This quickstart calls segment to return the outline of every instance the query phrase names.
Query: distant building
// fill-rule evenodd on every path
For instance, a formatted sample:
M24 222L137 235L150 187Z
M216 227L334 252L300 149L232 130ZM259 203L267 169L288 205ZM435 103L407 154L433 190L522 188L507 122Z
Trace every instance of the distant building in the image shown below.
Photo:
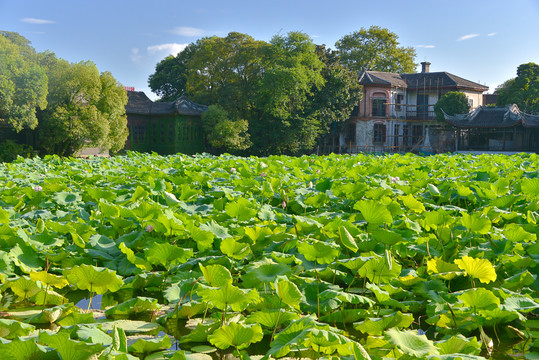
M144 92L128 91L128 102L126 106L126 111L129 135L125 148L129 150L144 152L156 152L163 155L178 153L192 154L204 151L204 139L201 122L201 114L206 110L207 106L192 102L183 96L173 102L154 102L147 97Z
M480 106L473 111L467 114L460 114L452 116L445 115L446 121L454 127L456 133L455 142L455 151L492 151L515 152L539 152L539 115L532 115L521 112L517 105L511 105L504 107L498 107Z
M465 94L472 109L483 105L483 94L489 87L465 79L447 72L430 72L430 62L422 62L422 73L401 74L373 71L365 71L360 74L359 82L363 87L363 95L358 106L352 114L345 132L341 135L340 142L341 151L353 152L368 151L403 152L412 151L417 152L423 149L436 152L453 151L454 140L451 134L443 130L444 125L435 119L434 106L440 97L449 91L459 91Z

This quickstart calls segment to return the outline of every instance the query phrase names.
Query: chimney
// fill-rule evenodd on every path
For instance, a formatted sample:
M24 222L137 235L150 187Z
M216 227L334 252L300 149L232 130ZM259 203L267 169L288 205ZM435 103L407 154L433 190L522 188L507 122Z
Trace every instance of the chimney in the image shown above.
M420 72L425 73L429 73L431 63L430 62L424 61L425 62L421 62L422 67L422 71Z

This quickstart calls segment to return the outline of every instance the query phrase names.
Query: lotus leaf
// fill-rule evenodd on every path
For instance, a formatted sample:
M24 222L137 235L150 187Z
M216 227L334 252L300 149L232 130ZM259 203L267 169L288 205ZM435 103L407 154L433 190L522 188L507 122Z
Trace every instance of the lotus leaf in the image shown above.
M99 294L103 294L108 291L114 292L119 290L123 284L122 278L115 273L117 272L104 268L84 264L82 265L77 265L70 269L64 270L64 274L70 284L74 285L80 289L87 290Z
M226 349L232 346L237 349L242 349L248 347L250 344L258 342L263 339L263 334L261 326L259 324L251 325L245 325L233 322L228 325L221 327L213 332L213 334L208 337L210 343L221 349Z
M422 359L428 355L438 355L439 351L432 341L427 339L426 335L418 335L416 331L410 330L406 331L402 331L395 329L390 329L384 333L389 336L390 342L396 345L402 352Z
M460 269L464 271L470 276L478 279L483 283L487 283L495 281L497 277L496 272L493 266L488 259L480 259L474 258L467 256L465 256L460 259L453 260L455 264L457 264Z

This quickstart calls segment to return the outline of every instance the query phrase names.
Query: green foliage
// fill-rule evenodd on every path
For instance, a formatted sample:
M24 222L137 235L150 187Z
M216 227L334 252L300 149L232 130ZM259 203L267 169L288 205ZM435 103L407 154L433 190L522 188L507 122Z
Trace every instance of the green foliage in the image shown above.
M537 343L537 238L539 161L536 154L498 155L445 154L427 157L392 155L236 157L231 155L163 156L132 153L111 158L72 159L49 156L0 164L0 307L0 352L10 359L57 358L152 359L201 357L170 345L176 342L195 351L222 351L219 355L312 358L377 359L381 358L480 359L481 349L495 349L501 356L531 353ZM101 310L81 309L88 294ZM398 175L403 181L387 181Z
M46 69L38 63L38 56L30 45L29 41L16 33L1 31L0 36L0 121L5 121L13 129L18 132L25 128L34 129L38 123L36 112L47 108L47 76Z
M348 119L350 112L359 99L357 76L349 69L341 65L337 54L322 47L317 47L307 35L299 32L291 32L286 35L276 35L269 43L255 40L248 35L232 32L225 37L214 36L203 38L192 44L174 58L170 57L159 63L154 74L150 76L150 85L154 91L169 100L180 94L186 94L197 102L211 104L203 119L209 143L218 152L228 151L232 152L245 151L255 154L281 153L300 154L313 148L320 136L328 133L333 123L342 123Z
M252 144L249 140L248 127L248 122L245 120L230 120L228 117L228 113L218 105L211 105L202 115L202 126L205 132L207 142L214 148L227 152L232 152L246 149Z
M32 146L24 144L19 144L12 140L4 140L0 145L0 162L11 162L15 160L20 156L26 158L33 158L36 154Z
M506 105L517 104L520 110L532 114L539 114L539 65L532 63L525 64L521 64L517 69L517 77L509 80L496 89L495 93L498 95L497 100L497 105L502 106Z
M417 65L415 62L416 53L414 48L410 47L399 46L398 35L385 28L377 26L372 26L368 29L362 28L360 30L344 36L336 42L335 46L341 54L341 60L347 67L358 72L365 70L390 72L397 73L410 73L414 72Z
M23 129L36 129L41 153L47 154L54 153L62 155L72 155L85 146L95 146L115 153L123 148L128 135L125 108L127 101L127 93L109 72L104 72L100 74L94 64L90 62L71 64L49 52L38 53L29 45L29 41L16 33L0 32L0 122L4 122L17 132ZM20 149L20 154L28 153L31 149ZM0 158L6 154L0 154Z
M438 101L434 106L437 121L441 121L445 120L443 112L449 115L462 114L468 113L470 110L470 106L467 98L465 94L457 91L454 91L443 94Z

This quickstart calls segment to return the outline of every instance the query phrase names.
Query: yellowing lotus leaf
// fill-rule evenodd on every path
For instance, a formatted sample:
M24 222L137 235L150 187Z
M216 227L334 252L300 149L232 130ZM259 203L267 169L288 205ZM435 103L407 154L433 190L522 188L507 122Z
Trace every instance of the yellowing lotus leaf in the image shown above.
M453 263L457 264L460 269L465 271L469 276L479 279L483 283L487 283L496 281L497 276L494 267L489 260L485 259L478 259L467 256L465 256L461 259L456 259Z

